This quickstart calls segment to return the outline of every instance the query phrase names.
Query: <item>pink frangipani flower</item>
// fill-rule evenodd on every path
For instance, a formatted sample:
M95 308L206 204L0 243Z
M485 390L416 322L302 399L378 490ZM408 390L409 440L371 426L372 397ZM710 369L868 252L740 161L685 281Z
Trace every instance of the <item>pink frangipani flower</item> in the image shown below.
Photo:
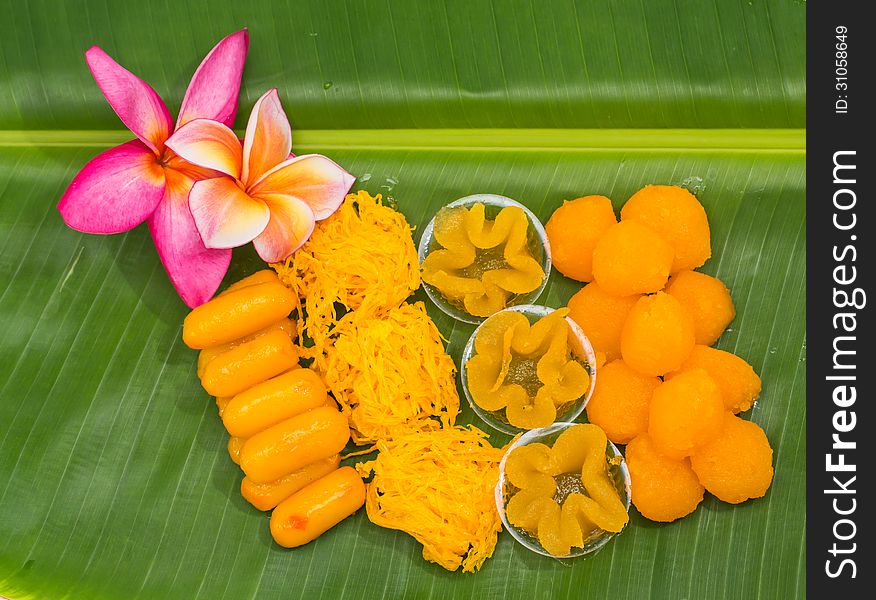
M122 67L96 45L85 52L86 60L97 83L113 110L137 138L106 151L94 158L76 175L57 206L68 227L87 233L110 234L126 231L147 220L150 232L162 262L177 292L189 307L199 306L213 296L228 268L231 258L231 249L206 248L200 236L188 204L188 195L195 181L219 174L186 162L164 144L174 131L195 120L212 119L230 127L235 120L242 72L249 42L247 30L241 30L222 39L204 59L194 74L184 97L176 125L163 101L149 85Z
M282 261L300 247L312 233L316 222L333 214L342 203L355 178L327 157L320 155L291 156L291 127L279 100L277 89L267 91L255 104L248 122L243 145L228 125L204 119L196 119L179 128L165 143L179 156L195 165L221 172L226 176L196 181L189 194L189 205L199 232L207 248L233 248L252 241L260 257L267 262Z

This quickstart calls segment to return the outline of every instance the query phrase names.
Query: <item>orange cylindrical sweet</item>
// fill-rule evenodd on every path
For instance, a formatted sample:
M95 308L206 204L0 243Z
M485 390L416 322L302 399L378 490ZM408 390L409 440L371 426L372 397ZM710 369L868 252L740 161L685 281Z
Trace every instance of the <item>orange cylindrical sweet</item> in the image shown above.
M204 349L199 352L197 367L198 378L202 378L207 364L221 354L244 343L251 341L263 335L272 331L279 330L286 332L293 341L296 337L297 333L294 320L284 318L255 333L233 341Z
M298 355L292 340L285 332L277 330L240 345L220 355L207 364L201 381L204 388L209 394L216 396L233 396L253 386L279 374L295 366L298 360Z
M183 340L190 348L201 349L229 342L254 333L289 315L296 303L297 299L294 293L279 282L269 282L244 287L216 297L191 311L184 320L183 329Z
M299 469L273 482L267 483L255 483L245 476L241 483L241 494L248 502L258 509L264 511L270 510L299 490L337 469L340 461L340 454L317 461Z
M219 413L220 419L222 415L229 402L233 398L229 397L215 397L215 401Z
M233 436L229 438L227 445L227 450L232 461L236 464L240 464L240 456L241 450L246 440L245 438L235 437Z
M254 285L280 281L275 271L271 269L263 269L232 284L218 295L223 295L233 291Z
M232 436L249 437L279 422L325 404L327 395L325 385L315 372L307 368L297 368L267 380L248 389L235 396L228 404L222 414L223 423Z
M364 504L366 490L362 479L352 467L343 467L314 482L280 503L272 513L270 524L272 536L277 544L289 548L301 546L311 541L352 514Z
M328 407L319 407L281 422L250 437L242 449L240 465L247 477L256 483L268 483L276 480L315 461L330 457L341 451L349 440L350 433L346 417L338 411Z

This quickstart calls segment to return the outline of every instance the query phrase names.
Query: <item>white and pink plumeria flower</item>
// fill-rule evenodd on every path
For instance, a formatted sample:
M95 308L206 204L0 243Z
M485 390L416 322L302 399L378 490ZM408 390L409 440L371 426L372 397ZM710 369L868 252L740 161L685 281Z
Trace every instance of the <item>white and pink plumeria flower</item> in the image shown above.
M274 88L259 98L252 110L242 145L233 131L226 125L212 120L196 119L179 128L167 141L167 146L179 156L196 166L221 172L224 176L198 181L193 185L189 198L191 212L207 248L233 248L252 241L260 257L267 262L283 261L308 239L317 221L324 219L336 211L355 180L353 176L325 156L317 155L291 156L291 127Z

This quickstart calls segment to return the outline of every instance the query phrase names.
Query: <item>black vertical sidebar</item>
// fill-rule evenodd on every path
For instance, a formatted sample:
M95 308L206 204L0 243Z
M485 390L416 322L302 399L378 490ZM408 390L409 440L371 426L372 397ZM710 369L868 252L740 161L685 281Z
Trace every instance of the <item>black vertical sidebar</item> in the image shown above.
M872 138L874 131L872 113L876 108L872 82L876 28L863 12L870 3L814 0L807 3L807 472L807 591L810 598L872 598L876 568L869 559L876 541L873 530L874 444L876 425L873 421L873 352L868 350L875 342L869 303L876 302L873 286L873 181L876 176Z

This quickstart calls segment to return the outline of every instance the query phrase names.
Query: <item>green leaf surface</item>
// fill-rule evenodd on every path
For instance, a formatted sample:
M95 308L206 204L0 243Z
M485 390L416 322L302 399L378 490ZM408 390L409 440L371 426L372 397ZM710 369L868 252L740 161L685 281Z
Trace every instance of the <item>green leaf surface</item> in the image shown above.
M7 2L0 27L0 153L0 595L12 598L496 598L790 598L803 596L805 584L805 297L804 4L790 1L528 2L280 2L219 3ZM562 562L535 556L502 533L494 555L477 574L450 573L422 559L420 545L403 533L375 527L362 511L307 546L288 552L271 543L266 516L249 506L238 494L241 473L225 454L226 434L195 374L196 354L179 341L185 308L168 282L144 226L116 236L87 236L65 228L54 206L73 175L100 149L127 139L87 72L80 52L97 42L176 105L199 59L219 37L246 24L252 37L238 126L252 102L266 87L277 86L294 124L296 152L325 152L361 178L360 187L394 197L412 224L421 227L442 204L469 193L489 191L520 199L545 220L563 200L585 194L608 194L618 207L644 183L683 183L695 189L711 220L714 258L703 269L728 283L739 314L718 345L747 359L764 379L764 393L749 417L764 428L775 450L775 481L765 498L731 507L709 496L693 515L671 525L653 524L632 511L632 525L602 552L587 560ZM472 329L428 307L456 360ZM580 286L554 273L541 301L560 307ZM252 249L237 250L228 281L260 268ZM460 422L478 422L466 405Z

